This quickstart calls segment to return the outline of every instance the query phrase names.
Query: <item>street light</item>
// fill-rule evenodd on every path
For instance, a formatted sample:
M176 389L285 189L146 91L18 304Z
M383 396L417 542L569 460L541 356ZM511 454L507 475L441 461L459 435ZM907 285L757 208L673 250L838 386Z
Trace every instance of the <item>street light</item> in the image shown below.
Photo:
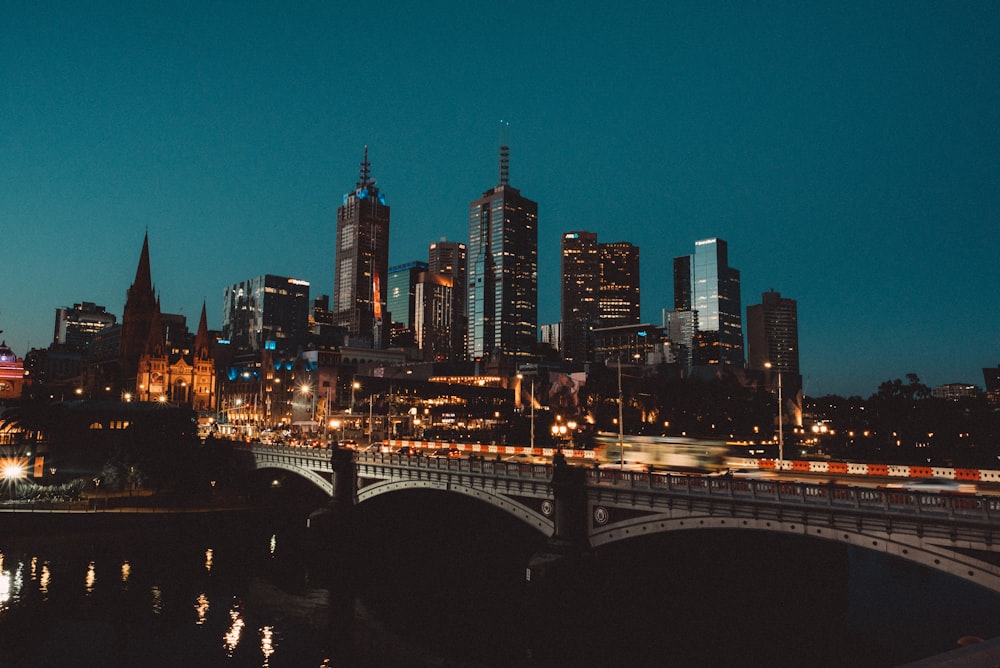
M534 449L535 437L535 425L534 396L535 377L532 374L531 379L531 395L529 400L530 402L530 447ZM523 374L518 374L518 378L523 378Z
M778 436L779 450L778 465L779 471L782 467L783 459L783 410L782 387L782 378L780 369L775 367L777 374L778 410ZM765 362L764 366L768 369L772 368L772 362Z

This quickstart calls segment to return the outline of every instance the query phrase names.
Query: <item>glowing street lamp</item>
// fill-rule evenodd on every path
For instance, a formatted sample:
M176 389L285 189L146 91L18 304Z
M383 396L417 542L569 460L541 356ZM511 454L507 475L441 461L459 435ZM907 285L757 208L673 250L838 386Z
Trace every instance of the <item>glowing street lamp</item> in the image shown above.
M780 369L776 368L777 376L778 408L778 436L779 450L778 465L779 471L782 467L783 457L783 420L782 387L782 378ZM772 368L772 362L765 362L764 366L768 369Z

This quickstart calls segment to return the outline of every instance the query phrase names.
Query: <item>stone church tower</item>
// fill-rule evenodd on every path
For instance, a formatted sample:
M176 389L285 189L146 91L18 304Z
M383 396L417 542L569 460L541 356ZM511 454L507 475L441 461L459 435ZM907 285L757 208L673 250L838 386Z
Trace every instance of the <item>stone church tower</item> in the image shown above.
M151 325L155 314L158 322L159 308L151 281L148 238L148 232L144 237L143 245L134 281L128 290L122 318L119 348L119 363L120 381L124 389L129 391L138 389L136 379L139 360L145 349L150 336Z

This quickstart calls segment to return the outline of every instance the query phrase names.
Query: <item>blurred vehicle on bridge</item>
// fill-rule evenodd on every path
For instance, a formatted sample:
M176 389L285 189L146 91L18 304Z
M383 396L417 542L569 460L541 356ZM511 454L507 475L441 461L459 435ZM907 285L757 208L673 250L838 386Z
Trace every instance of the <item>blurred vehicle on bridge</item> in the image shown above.
M939 493L974 493L978 490L975 484L948 478L938 477L928 477L922 478L910 479L898 484L889 484L890 488L899 488L911 491L938 492Z
M455 459L463 457L461 451L453 447L442 447L435 450L428 455L431 457Z
M527 453L518 453L504 458L502 461L529 464L547 464L551 463L550 458L542 456L534 455Z

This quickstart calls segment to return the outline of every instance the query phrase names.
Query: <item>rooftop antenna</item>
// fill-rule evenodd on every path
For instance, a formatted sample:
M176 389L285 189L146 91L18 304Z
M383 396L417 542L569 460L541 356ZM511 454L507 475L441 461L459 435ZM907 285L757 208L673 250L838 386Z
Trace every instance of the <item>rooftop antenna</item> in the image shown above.
M509 122L505 122L501 119L500 124L500 148L499 175L499 185L505 186L509 185L509 148L508 144L509 132Z
M365 144L363 159L360 168L360 179L357 185L358 188L362 188L367 187L370 183L370 164L368 160L368 148Z

